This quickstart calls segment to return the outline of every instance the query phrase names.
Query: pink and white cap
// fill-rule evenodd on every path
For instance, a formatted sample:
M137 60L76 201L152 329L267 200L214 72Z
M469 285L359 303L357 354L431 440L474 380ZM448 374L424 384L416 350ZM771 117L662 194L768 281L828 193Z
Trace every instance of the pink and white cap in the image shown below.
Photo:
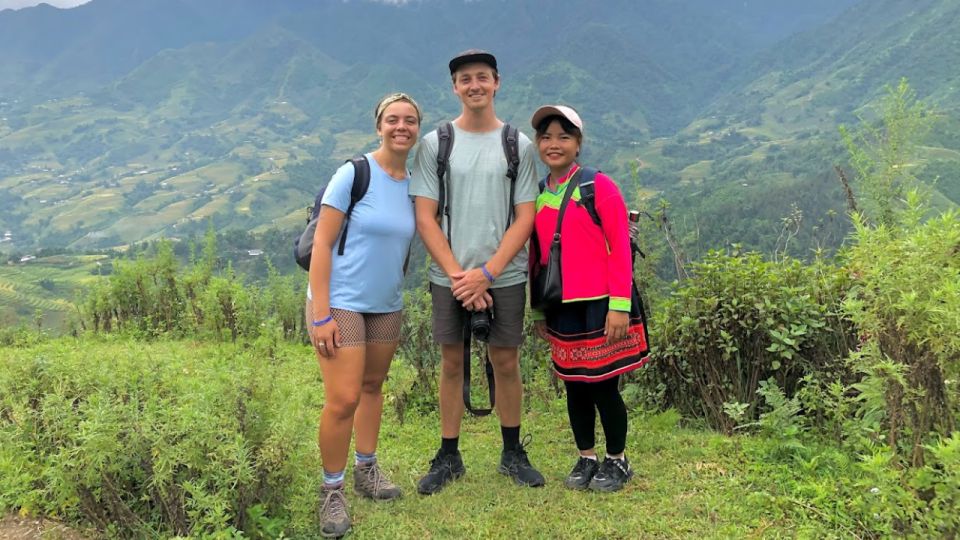
M572 124L583 132L583 123L578 113L573 108L562 105L544 105L536 110L531 119L531 126L536 130L540 122L545 118L549 116L558 115L567 119Z

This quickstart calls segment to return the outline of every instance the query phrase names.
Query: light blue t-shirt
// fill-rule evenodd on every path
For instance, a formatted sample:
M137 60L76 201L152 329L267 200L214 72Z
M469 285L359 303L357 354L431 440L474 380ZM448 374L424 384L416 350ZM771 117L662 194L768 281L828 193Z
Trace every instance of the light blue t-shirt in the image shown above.
M402 180L393 179L384 171L370 154L365 154L370 166L371 177L368 190L352 211L343 255L338 255L339 235L333 249L330 288L330 307L362 313L387 313L402 310L402 296L403 266L415 228L414 208L408 193L409 174ZM354 167L348 162L339 168L332 177L323 195L322 204L346 212L349 206L354 173Z

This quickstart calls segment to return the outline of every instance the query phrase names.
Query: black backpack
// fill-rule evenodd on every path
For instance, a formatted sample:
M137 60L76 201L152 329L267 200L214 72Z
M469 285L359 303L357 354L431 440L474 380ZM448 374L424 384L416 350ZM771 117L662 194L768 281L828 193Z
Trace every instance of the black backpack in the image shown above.
M354 166L354 175L349 206L345 214L344 222L337 253L343 255L351 215L356 203L365 196L370 184L370 166L365 156L361 156L348 160ZM315 199L314 205L308 208L307 226L301 235L294 240L294 254L297 264L305 270L309 270L312 252L314 236L322 201L327 186L323 186L318 193Z
M596 208L595 197L595 180L596 176L600 171L596 169L583 167L582 172L582 180L579 185L580 195L580 200L577 204L586 210L595 224L602 229L602 222ZM642 259L646 255L642 252L636 239L631 234L630 243L632 255L639 255ZM546 176L539 183L539 190L541 194L546 186ZM635 258L631 256L631 261Z

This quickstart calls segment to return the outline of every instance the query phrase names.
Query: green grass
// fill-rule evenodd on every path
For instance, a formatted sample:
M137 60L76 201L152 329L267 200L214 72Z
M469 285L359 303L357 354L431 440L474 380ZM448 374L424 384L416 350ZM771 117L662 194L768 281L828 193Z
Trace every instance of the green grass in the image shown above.
M633 415L627 449L637 474L624 490L613 495L569 491L561 483L577 458L562 399L538 405L523 418L523 431L532 435L529 451L531 460L548 479L543 489L521 488L495 471L501 444L495 419L467 419L460 439L468 474L436 496L423 497L415 493L415 482L425 471L437 443L438 419L432 415L397 425L390 417L384 426L380 454L385 466L406 490L406 496L397 503L381 504L351 498L354 511L354 535L359 538L395 537L456 538L506 537L555 538L743 537L769 529L779 517L775 507L758 507L746 467L737 452L737 441L712 433L677 427L671 413L658 416ZM792 536L802 525L787 521L775 525L780 535Z
M627 452L637 474L622 492L611 494L569 491L561 483L577 457L562 398L529 397L523 419L523 432L530 435L529 456L548 480L545 488L520 488L496 471L500 449L499 425L494 417L465 419L460 443L468 473L436 496L420 496L415 489L416 481L426 470L439 441L437 412L419 414L409 409L402 424L394 408L393 380L389 385L378 453L383 468L405 492L400 500L386 503L367 501L353 495L348 479L348 496L353 521L352 538L715 538L848 537L851 531L833 525L830 519L785 486L800 480L829 492L829 486L844 481L842 467L831 467L828 474L798 467L791 457L778 457L779 441L754 435L724 436L683 421L676 412L631 413ZM76 362L80 357L96 362L141 360L175 364L167 367L182 372L181 378L203 380L216 375L186 368L208 355L227 357L248 355L244 345L165 341L145 342L114 338L67 340L9 351L13 357L25 360L35 357L51 362ZM320 377L302 375L317 372L316 361L308 347L283 345L281 357L286 358L274 369L296 370L319 414L322 392ZM301 429L296 446L314 445L315 430ZM396 365L393 372L400 378L410 373L410 366ZM549 396L541 379L535 396ZM318 474L312 465L303 474Z

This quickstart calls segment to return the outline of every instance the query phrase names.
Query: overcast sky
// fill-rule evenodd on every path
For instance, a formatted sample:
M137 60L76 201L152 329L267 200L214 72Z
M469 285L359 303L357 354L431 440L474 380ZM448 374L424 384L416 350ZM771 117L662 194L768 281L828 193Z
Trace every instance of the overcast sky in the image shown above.
M61 8L67 8L74 7L81 4L87 3L90 0L0 0L0 10L11 8L16 9L32 6L42 3L46 3Z

